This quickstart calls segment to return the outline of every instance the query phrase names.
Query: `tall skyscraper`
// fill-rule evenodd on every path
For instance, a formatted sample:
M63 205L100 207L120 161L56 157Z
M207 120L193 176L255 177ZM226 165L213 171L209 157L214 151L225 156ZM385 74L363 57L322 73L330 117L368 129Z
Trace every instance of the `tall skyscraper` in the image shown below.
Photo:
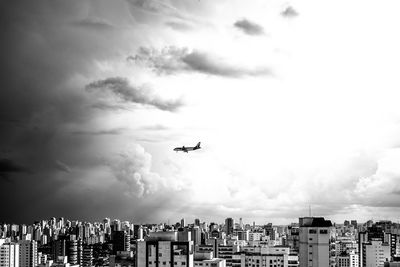
M233 233L234 225L234 220L231 218L226 218L225 221L225 231L227 235L229 235Z
M53 260L57 260L59 257L63 257L67 256L67 240L63 239L58 239L60 240L55 240L51 243L52 253L52 258Z
M113 232L113 254L116 255L118 251L129 251L130 249L130 235L129 235L124 231L117 231Z
M93 266L93 247L90 245L83 247L83 255L82 264L81 266L85 267L89 267Z
M76 240L70 240L68 243L68 263L74 265L78 264L78 241Z
M322 217L306 217L302 218L299 218L299 225L300 227L299 232L300 246L299 250L300 262L299 267L325 267L329 266L330 262L329 246L330 232L330 227L332 227L332 224L330 220L326 220Z
M18 242L19 246L19 263L20 267L34 267L38 265L37 250L37 243L36 241L24 240L25 241L20 241Z

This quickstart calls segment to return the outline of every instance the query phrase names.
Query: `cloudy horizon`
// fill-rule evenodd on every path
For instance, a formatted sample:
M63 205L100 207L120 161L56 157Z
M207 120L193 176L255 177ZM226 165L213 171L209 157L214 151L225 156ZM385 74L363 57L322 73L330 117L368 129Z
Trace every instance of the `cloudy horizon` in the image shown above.
M397 102L400 97L397 71L400 60L400 38L395 35L400 19L396 13L400 5L395 1L328 1L232 0L142 0L28 1L18 0L0 2L3 33L0 65L3 75L0 96L0 202L6 204L0 215L0 221L26 223L55 216L83 220L97 220L108 217L145 223L174 222L183 218L222 222L227 216L247 222L286 224L308 215L310 205L314 216L322 216L337 222L352 218L362 222L372 219L397 221L400 215L400 109ZM175 153L173 147L196 145L200 140L203 149L188 153Z

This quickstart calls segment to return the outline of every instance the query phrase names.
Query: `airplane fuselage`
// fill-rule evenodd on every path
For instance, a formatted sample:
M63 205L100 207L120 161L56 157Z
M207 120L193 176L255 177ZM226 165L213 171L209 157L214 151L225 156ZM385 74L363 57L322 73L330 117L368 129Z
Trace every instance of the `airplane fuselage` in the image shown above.
M200 145L200 141L196 146L192 147L184 147L186 146L178 147L174 148L173 150L177 152L180 151L182 151L188 153L189 151L193 151L201 148Z

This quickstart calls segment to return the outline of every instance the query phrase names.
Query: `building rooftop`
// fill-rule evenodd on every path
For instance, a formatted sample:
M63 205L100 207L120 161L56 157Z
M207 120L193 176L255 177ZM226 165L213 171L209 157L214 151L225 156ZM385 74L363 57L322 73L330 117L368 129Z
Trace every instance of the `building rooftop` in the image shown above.
M332 224L330 220L326 220L322 217L302 217L304 218L299 218L299 221L300 227L332 227Z

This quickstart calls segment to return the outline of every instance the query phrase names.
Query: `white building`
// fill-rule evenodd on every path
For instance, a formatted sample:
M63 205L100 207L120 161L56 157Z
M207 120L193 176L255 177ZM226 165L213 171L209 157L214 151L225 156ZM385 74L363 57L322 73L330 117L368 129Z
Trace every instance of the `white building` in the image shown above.
M288 267L288 254L271 254L255 253L251 253L247 252L249 253L242 254L242 257L245 257L244 264L240 267Z
M390 248L389 244L385 243L384 242L383 244L381 239L375 239L373 238L370 242L366 242L362 243L363 256L364 258L363 263L361 267L367 267L371 266L378 267L383 267L385 262L390 260Z
M194 258L194 266L201 267L226 267L226 260L224 259L218 258L214 258L213 256L213 252L211 251L203 251L201 252L196 252Z
M19 267L19 245L16 243L11 242L8 240L4 239L0 239L0 267Z
M347 255L341 255L336 257L336 267L358 267L359 265L359 256L353 251L352 251Z

